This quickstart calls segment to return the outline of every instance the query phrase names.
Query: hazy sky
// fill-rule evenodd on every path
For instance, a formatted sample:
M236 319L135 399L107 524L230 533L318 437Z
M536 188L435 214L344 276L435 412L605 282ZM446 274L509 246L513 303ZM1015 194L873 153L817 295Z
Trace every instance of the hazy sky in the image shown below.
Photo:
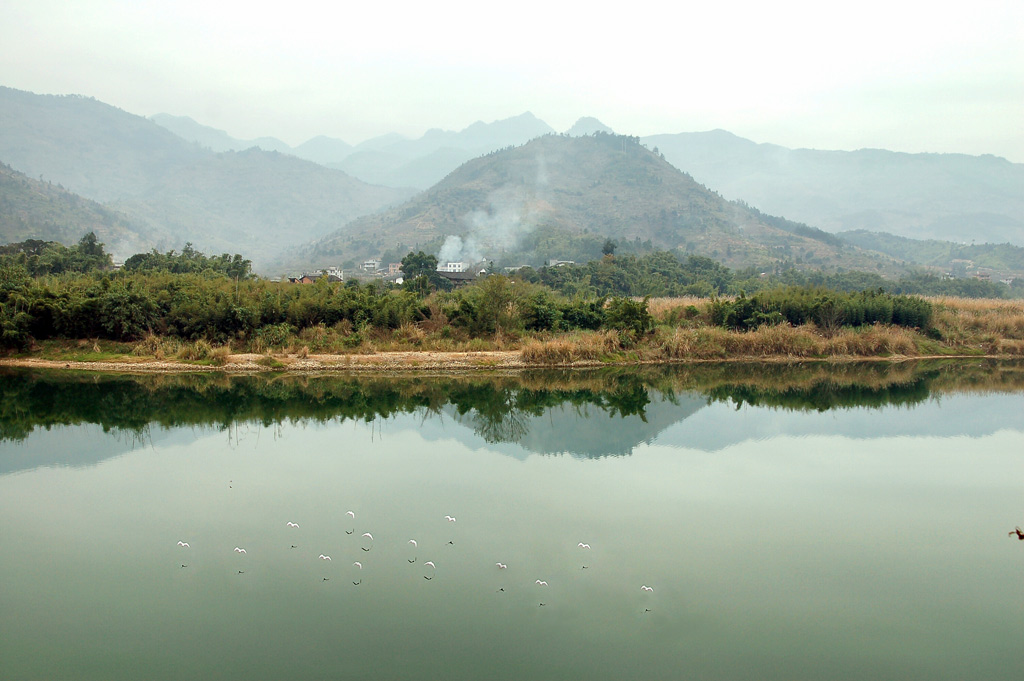
M530 111L556 129L567 130L580 116L594 116L621 133L643 135L723 128L750 139L796 147L836 149L880 147L904 151L991 153L1024 163L1024 0L943 3L897 0L832 3L809 1L671 3L637 0L606 9L595 3L522 0L512 3L448 0L429 2L255 2L100 0L4 0L0 5L0 84L33 92L85 94L142 116L162 112L188 116L241 138L276 136L294 146L319 133L355 143L389 131L417 137L430 127L459 130L478 120L491 121Z

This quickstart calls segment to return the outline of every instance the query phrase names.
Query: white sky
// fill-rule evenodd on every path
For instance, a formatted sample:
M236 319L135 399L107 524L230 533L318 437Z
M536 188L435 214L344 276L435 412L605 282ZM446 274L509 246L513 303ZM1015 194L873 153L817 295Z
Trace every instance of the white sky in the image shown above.
M968 4L865 0L844 4L809 1L671 3L637 0L604 10L597 3L524 1L489 4L479 0L323 2L296 0L277 4L204 0L4 0L0 5L0 84L37 93L81 93L137 114L182 114L241 138L276 136L294 146L319 133L354 143L392 131L416 138L431 127L459 130L478 120L491 121L530 111L556 129L567 130L580 116L595 116L618 132L641 136L722 128L759 142L825 149L885 148L903 151L990 153L1024 163L1024 0L982 0Z

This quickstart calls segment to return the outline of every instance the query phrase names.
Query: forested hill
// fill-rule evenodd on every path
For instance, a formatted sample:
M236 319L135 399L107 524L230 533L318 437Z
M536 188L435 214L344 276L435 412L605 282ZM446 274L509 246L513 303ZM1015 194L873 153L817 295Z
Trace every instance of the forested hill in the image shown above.
M71 191L99 202L143 195L154 185L159 184L167 174L196 161L205 154L202 150L147 120L88 97L39 95L0 86L0 160L31 177L59 183Z
M978 272L985 272L1002 277L1009 276L1020 278L1024 277L1024 247L1007 244L968 244L945 241L911 239L886 233L857 230L837 234L846 242L918 265L937 268L962 276L970 276Z
M120 213L70 192L59 185L30 178L0 162L0 243L20 242L29 239L58 242L69 245L78 241L84 233L93 232L112 250L123 254L145 249L147 230L132 222Z
M205 251L247 252L256 264L265 263L284 250L327 233L354 218L410 196L410 191L368 185L342 172L282 154L257 150L218 154L184 140L147 119L85 97L41 95L0 87L0 160L26 175L62 185L69 190L130 215L131 223L143 225L139 250L178 248L189 241Z
M432 188L392 209L360 219L308 247L307 256L321 261L375 255L400 245L439 253L442 260L486 258L510 264L537 264L549 258L586 259L600 257L601 245L607 239L626 244L708 256L734 267L751 266L770 268L778 266L860 269L893 274L900 268L892 259L860 250L814 228L761 214L743 204L730 202L701 185L631 137L600 133L582 137L549 135L469 161ZM462 242L461 253L441 246L455 243L455 236Z

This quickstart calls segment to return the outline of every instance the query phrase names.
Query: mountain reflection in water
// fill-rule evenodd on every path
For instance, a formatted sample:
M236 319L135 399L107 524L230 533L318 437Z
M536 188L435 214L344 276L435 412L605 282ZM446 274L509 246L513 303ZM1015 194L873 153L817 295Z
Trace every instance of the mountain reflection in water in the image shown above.
M630 454L638 444L659 441L712 451L770 430L782 414L833 411L846 414L848 435L861 438L879 434L869 415L876 408L906 408L906 418L884 420L888 433L921 421L940 435L951 426L960 435L966 426L978 433L991 432L984 408L961 425L950 426L948 419L935 419L926 405L954 398L959 393L1015 394L1024 391L1024 363L987 361L779 365L718 364L581 371L533 371L514 375L410 376L334 376L114 375L8 370L0 372L0 441L27 442L38 429L50 431L47 447L5 447L0 450L0 474L43 465L88 465L130 450L142 443L174 436L173 431L182 427L226 430L249 424L266 427L276 424L389 421L406 415L417 417L424 438L480 441L520 459L531 453L600 457ZM687 420L711 406L750 411L744 431L715 427L714 413L706 414L700 428L687 428ZM103 433L94 447L80 430L74 443L61 441L62 426L97 425Z

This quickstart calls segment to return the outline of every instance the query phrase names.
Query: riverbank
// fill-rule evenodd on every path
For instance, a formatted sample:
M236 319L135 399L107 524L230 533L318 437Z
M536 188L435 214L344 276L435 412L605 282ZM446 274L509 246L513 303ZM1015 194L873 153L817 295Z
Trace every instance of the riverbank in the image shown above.
M324 354L320 355L282 354L272 356L249 353L228 354L219 356L216 362L128 356L93 360L56 359L40 357L20 357L0 359L0 366L29 368L152 373L219 372L230 373L289 372L308 373L366 371L386 372L393 371L460 371L490 369L522 369L528 367L519 351L489 351L485 352L387 352L358 355Z
M1011 355L890 355L869 357L852 355L821 357L798 357L790 355L764 356L737 356L725 358L697 358L654 361L622 358L618 360L581 360L556 364L526 361L520 351L485 351L481 352L387 352L359 355L277 355L267 362L267 355L248 353L225 355L217 363L127 356L95 360L56 359L39 357L0 358L0 367L10 367L54 370L143 373L203 373L248 374L282 372L304 374L343 373L395 373L509 371L548 368L582 368L604 366L642 366L722 362L780 364L803 362L845 363L871 361L899 362L938 359L964 359L968 358L1011 359Z
M342 335L342 330L317 327L318 333L303 333L257 352L245 338L218 345L202 340L189 341L152 335L136 342L118 342L100 339L56 339L32 343L28 351L0 358L0 365L55 369L161 373L214 371L226 373L291 372L307 373L352 372L517 370L535 368L652 365L703 362L746 362L777 363L814 361L843 362L873 360L894 361L935 358L1024 358L1024 304L1017 302L934 299L933 323L924 330L880 323L843 327L780 323L742 331L709 324L699 316L692 319L692 301L685 299L648 301L656 325L646 333L614 329L553 332L499 332L477 337L431 337L418 327L403 327L404 331Z

